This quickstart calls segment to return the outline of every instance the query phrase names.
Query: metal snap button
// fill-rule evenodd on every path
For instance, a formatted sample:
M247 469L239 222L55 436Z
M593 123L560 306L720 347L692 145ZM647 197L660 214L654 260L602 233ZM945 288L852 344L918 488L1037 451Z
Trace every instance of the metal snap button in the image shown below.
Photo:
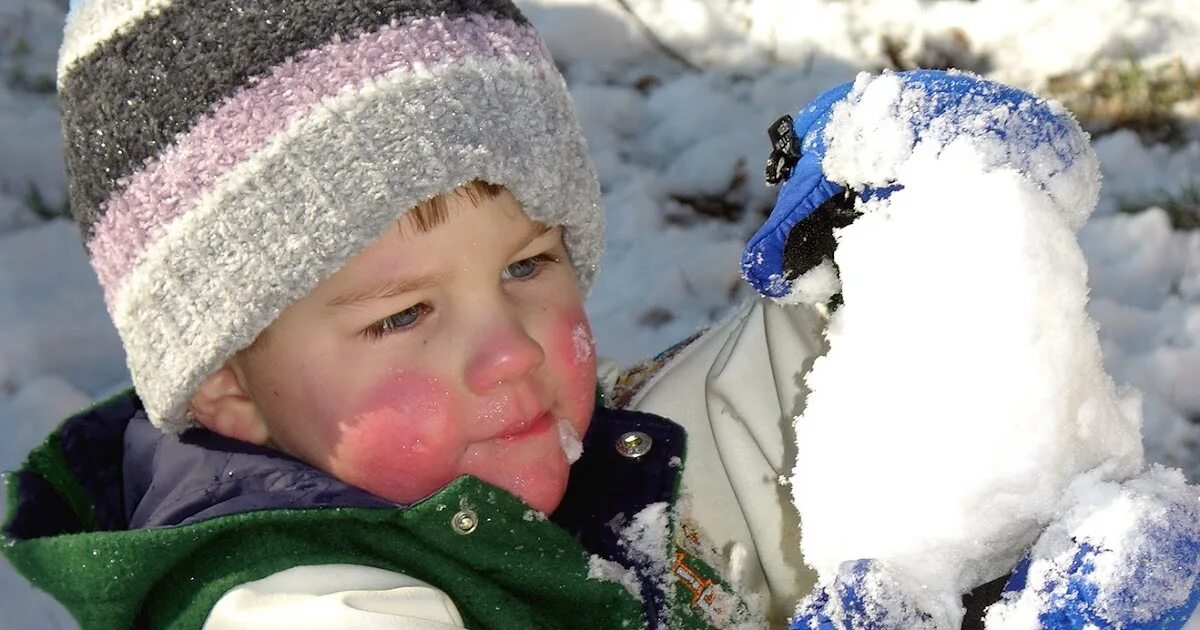
M619 454L624 457L634 459L642 457L650 451L653 441L651 437L644 432L636 431L631 431L623 434L616 440L615 446Z
M465 508L456 513L451 519L451 527L457 534L464 535L470 534L475 531L478 525L478 515L472 510Z

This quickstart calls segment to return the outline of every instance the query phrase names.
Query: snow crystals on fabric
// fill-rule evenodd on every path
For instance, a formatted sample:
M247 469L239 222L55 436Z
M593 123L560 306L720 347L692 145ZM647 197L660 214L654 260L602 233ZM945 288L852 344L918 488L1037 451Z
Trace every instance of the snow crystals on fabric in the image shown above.
M645 566L660 567L664 585L669 571L666 560L667 553L671 540L671 532L669 504L664 501L648 505L632 517L620 530L620 544L627 549L632 560Z
M635 572L622 566L617 563L592 554L588 561L588 579L611 582L619 584L638 600L643 601L638 578Z

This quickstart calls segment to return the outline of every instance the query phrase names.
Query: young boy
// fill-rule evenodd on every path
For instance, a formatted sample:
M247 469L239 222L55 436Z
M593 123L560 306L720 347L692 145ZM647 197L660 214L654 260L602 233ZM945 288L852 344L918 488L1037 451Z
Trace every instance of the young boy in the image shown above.
M312 3L212 0L136 3L91 0L70 15L59 63L59 90L73 210L124 346L135 389L71 418L11 477L6 555L33 583L61 600L86 627L504 627L600 627L756 625L769 587L756 557L783 551L756 548L740 513L716 519L722 538L712 542L679 504L684 451L696 447L678 425L655 415L598 408L593 340L581 305L599 261L603 231L599 188L562 79L532 26L508 0L339 0ZM787 577L778 622L807 586L798 562ZM775 490L782 459L767 481L768 515L781 513L787 497ZM732 497L725 487L694 489L700 502ZM779 539L779 517L763 526Z

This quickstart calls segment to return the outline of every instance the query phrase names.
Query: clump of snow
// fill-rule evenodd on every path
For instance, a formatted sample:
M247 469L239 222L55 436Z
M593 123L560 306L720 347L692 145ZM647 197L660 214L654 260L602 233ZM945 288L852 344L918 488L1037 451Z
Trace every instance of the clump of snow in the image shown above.
M836 586L816 590L799 602L796 609L796 617L807 619L810 630L820 630L831 627L843 628L902 628L906 630L940 630L960 627L961 616L955 598L946 599L883 562L872 560L860 560L841 564L836 575ZM836 621L832 624L822 623L822 616ZM842 594L853 594L846 599Z
M876 77L861 72L856 78L852 92L846 99L835 106L825 132L827 151L822 167L830 181L843 182L858 190L864 186L883 187L896 180L898 167L910 157L916 138L910 120L920 114L921 106L926 103L924 91L918 87L906 90L901 80L892 74Z
M1183 278L1184 262L1189 244L1185 233L1176 234L1172 229L1167 214L1159 208L1150 208L1137 214L1119 214L1103 222L1088 223L1080 232L1079 241L1092 269L1098 272L1099 278L1092 282L1092 295L1096 298L1111 298L1119 296L1125 305L1145 310L1159 310L1178 291Z
M1093 623L1109 627L1124 623L1146 623L1185 606L1200 577L1200 489L1187 484L1180 471L1155 466L1141 476L1124 483L1105 481L1093 473L1079 478L1068 489L1061 518L1051 525L1033 547L1025 588L1019 594L989 608L986 619L988 627L1010 630L1036 629L1047 626L1044 617L1079 607Z
M667 552L671 544L670 505L665 502L657 502L646 506L627 521L620 525L620 545L628 550L630 558L639 565L660 567L664 580L669 571L667 567Z
M788 294L778 299L779 302L790 304L803 304L822 305L827 303L833 296L841 291L841 285L837 270L829 259L825 259L790 282Z
M587 577L590 579L618 583L639 601L643 599L640 589L640 584L636 572L619 564L596 555L591 555L588 560L588 570Z
M998 101L991 88L963 96L955 103L945 106L940 95L930 94L923 84L905 82L897 75L886 73L876 77L863 72L857 76L851 93L833 108L831 119L825 128L826 154L821 167L829 179L855 189L884 187L905 179L901 172L914 153L939 153L964 140L964 134L969 134L973 152L986 170L1011 167L1045 190L1065 216L1071 229L1079 229L1094 210L1099 194L1100 171L1098 159L1088 144L1088 137L1060 104L1050 100L1044 103L1045 108L1063 120L1063 129L1050 129L1043 118L1043 111L1029 102L1014 104Z
M907 138L878 122L879 133L865 133L852 106L834 115L828 137L836 145L844 129L869 152L878 140L883 160L839 150L827 154L827 170L852 179L850 185L886 183L866 171L880 167L904 187L887 197L859 204L863 216L839 232L837 254L844 302L828 324L829 353L815 362L806 379L811 392L796 425L798 453L792 488L803 526L802 545L806 560L828 581L845 561L872 557L891 563L932 591L957 595L1007 572L1058 511L1061 494L1078 474L1097 468L1105 478L1133 475L1142 465L1140 397L1135 391L1118 389L1104 370L1095 324L1087 314L1087 266L1073 231L1092 208L1062 206L1063 199L1088 199L1088 195L1051 190L1045 182L1065 172L1076 188L1097 187L1096 173L1036 170L1044 161L1009 160L1006 148L992 134L945 136L900 151ZM859 86L872 116L903 117L921 106L886 76Z
M571 422L566 419L559 419L557 423L557 429L561 448L569 463L575 463L581 456L583 452L583 446L581 438Z
M525 522L544 521L548 518L546 514L540 511L532 509L527 509L522 517Z

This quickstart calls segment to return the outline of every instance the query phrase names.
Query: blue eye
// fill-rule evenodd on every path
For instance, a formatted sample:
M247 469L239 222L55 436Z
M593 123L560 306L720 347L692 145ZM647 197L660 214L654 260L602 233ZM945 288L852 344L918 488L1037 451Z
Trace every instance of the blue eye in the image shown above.
M504 272L504 277L519 278L523 278L531 276L537 269L539 261L534 258L527 258L509 265Z
M502 278L507 279L527 279L536 276L543 266L556 262L559 260L548 253L544 253L528 258L520 260L507 266L502 273Z
M413 306L383 319L366 329L365 334L370 338L379 338L385 335L412 327L417 323L421 316L428 312L429 307L422 303Z

